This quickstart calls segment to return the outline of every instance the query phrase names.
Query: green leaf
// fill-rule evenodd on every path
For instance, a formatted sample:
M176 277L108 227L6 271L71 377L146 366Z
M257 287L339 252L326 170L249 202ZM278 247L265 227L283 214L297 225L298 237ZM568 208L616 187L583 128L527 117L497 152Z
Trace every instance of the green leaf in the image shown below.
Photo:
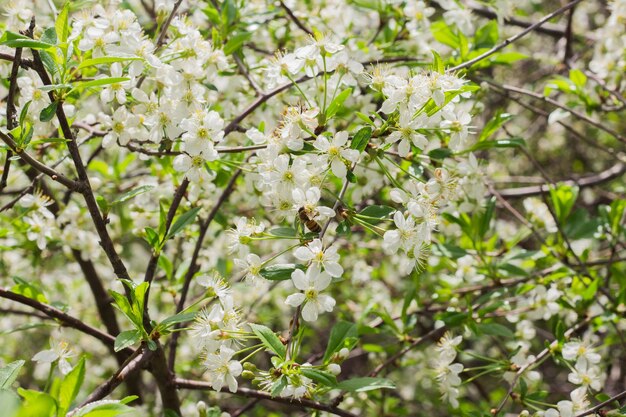
M493 216L496 204L496 197L492 196L488 202L485 211L481 217L479 228L479 232L480 238L484 238L486 233L489 228L491 220Z
M0 369L0 390L5 389L10 389L12 385L16 379L20 370L26 361L23 360L19 360L10 363Z
M326 364L334 354L343 348L353 344L353 342L358 336L357 326L353 323L345 321L339 321L332 328L326 350L324 354L323 361Z
M11 291L42 303L49 303L43 292L40 286L36 284L28 282L20 277L14 276L13 279L16 284L11 289Z
M132 189L123 194L112 202L111 206L122 203L136 196L149 191L153 189L155 185L144 185Z
M49 417L55 415L57 410L57 402L53 397L46 393L37 391L18 388L18 393L24 400L20 411L16 417Z
M30 100L25 103L20 112L19 121L19 125L22 126L24 125L24 122L28 113L28 110L32 102L32 100Z
M390 380L385 378L371 377L362 377L345 380L340 382L337 387L342 390L352 392L362 392L381 389L396 389L395 384Z
M520 60L526 59L530 56L519 52L504 52L502 53L498 53L492 56L490 62L494 64L498 64L509 65Z
M512 138L493 140L485 140L481 142L476 143L469 151L483 150L495 148L516 148L525 146L525 140L521 138L513 137Z
M351 148L362 152L366 149L369 142L371 138L372 132L372 128L367 126L360 129L354 136L351 143Z
M66 375L59 388L58 403L59 407L58 416L65 416L65 415L78 393L83 382L85 374L85 358L82 356L77 365Z
M432 150L428 154L429 158L438 160L442 160L453 155L453 152L448 148L440 148Z
M597 294L600 283L600 279L599 278L592 281L592 282L582 293L581 295L583 299L583 300L588 301L594 298Z
M272 330L265 326L256 324L249 324L250 327L255 334L260 340L266 348L277 355L281 358L284 359L286 355L286 348L280 340Z
M460 49L460 40L458 35L454 33L448 25L442 20L432 23L430 29L433 36L437 41L452 48L456 50Z
M569 78L577 87L581 88L585 85L587 81L587 77L583 72L578 69L572 69L569 73Z
M188 322L193 320L196 316L196 312L182 312L177 314L176 314L165 319L159 324L159 328L167 328L174 324Z
M69 37L70 31L69 19L70 3L69 1L66 1L63 7L59 13L55 22L55 27L57 38L60 43L65 43Z
M114 347L114 351L117 352L133 345L141 339L141 335L139 331L135 330L127 330L129 331L124 331L118 334L115 340Z
M39 116L39 120L42 122L47 122L51 120L54 116L56 112L58 106L58 102L54 101L47 106L43 109L41 111Z
M355 112L355 114L359 119L365 123L375 127L375 123L371 120L369 116L363 113L359 112Z
M331 119L338 111L346 100L352 93L352 88L347 88L337 95L329 105L326 111L325 115L327 120Z
M153 352L157 350L158 346L154 340L150 339L146 342L150 351L154 351Z
M123 295L112 290L109 290L109 294L111 295L115 302L114 306L122 312L129 319L134 322L133 313L131 306L127 298Z
M160 241L160 237L158 233L152 228L147 226L144 230L146 234L145 238L148 243L152 248L157 249L159 246Z
M271 388L271 396L274 397L278 396L286 387L288 385L287 378L283 375L275 382Z
M276 264L260 269L260 275L264 278L271 281L282 281L291 279L291 275L296 269L305 270L304 266L299 264Z
M148 282L143 282L140 284L135 286L133 290L133 303L132 307L134 322L137 326L138 329L143 329L143 312L145 300L145 295L148 290L150 283Z
M185 228L189 224L193 222L201 208L202 207L197 207L192 209L178 217L170 229L166 236L164 240L169 240Z
M141 60L141 58L137 57L132 57L110 56L102 56L104 57L93 58L87 59L83 61L78 65L77 69L81 69L89 67L94 66L105 64L128 61Z
M504 113L498 111L495 116L490 119L485 126L482 131L478 139L478 142L484 141L490 137L500 129L500 127L513 118L512 114Z
M44 30L39 40L42 42L49 43L47 44L57 45L58 41L58 38L55 27L49 27Z
M499 336L507 338L514 338L515 336L513 332L507 327L497 323L479 323L478 327L482 333L489 335L495 336Z
M390 214L396 211L396 209L392 207L383 205L373 205L366 207L362 210L355 216L365 216L364 221L371 224L375 224L379 223L384 219L389 218Z
M46 42L38 41L22 35L9 31L5 31L0 39L0 45L3 45L14 48L23 48L40 49L44 50L49 49L55 47L55 45Z
M225 55L230 55L240 49L242 45L252 37L252 32L240 32L229 38L228 42L224 46L223 51Z
M576 201L578 194L578 187L564 184L560 184L555 187L551 187L549 192L551 201L554 208L555 214L560 224L564 224L572 209Z
M475 49L486 48L491 48L496 45L499 38L498 29L498 24L496 20L492 20L477 30L474 37Z
M308 378L316 382L325 386L333 388L337 386L337 381L335 376L327 372L315 369L303 367L301 369L302 374Z
M94 402L96 403L91 403L85 406L76 412L72 417L117 417L122 415L127 415L134 410L133 408L123 404L122 402L104 403Z
M443 61L440 56L435 50L431 50L431 52L433 56L433 62L431 67L434 73L435 72L436 72L440 74L444 74L445 73L445 69Z
M296 230L290 227L278 227L270 230L269 229L269 234L273 236L282 237L296 237L297 235Z
M81 88L87 88L98 87L108 85L115 84L123 82L130 80L130 78L126 77L106 77L100 78L94 80L88 81L79 82L74 85L74 89Z

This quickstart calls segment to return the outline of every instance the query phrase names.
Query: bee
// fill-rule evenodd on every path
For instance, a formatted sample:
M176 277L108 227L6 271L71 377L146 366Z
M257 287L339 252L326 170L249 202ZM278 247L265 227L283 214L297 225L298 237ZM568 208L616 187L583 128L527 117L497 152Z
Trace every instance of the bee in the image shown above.
M306 227L310 231L314 233L320 233L322 229L319 223L309 217L309 215L304 207L298 208L298 216L300 220Z

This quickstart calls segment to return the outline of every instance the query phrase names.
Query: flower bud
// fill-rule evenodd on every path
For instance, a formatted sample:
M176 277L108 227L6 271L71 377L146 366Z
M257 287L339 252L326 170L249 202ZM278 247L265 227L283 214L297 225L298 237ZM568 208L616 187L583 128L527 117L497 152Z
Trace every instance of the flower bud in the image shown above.
M349 356L349 350L346 348L343 348L338 352L338 356L342 362L344 360Z
M248 370L244 370L241 374L241 377L245 379L251 380L255 378L255 376L254 372Z
M256 365L250 362L246 362L243 364L243 368L248 371L255 372L257 371L257 369Z
M332 363L327 366L328 373L329 372L334 375L339 375L341 372L341 366L335 363Z
M203 401L199 401L196 406L199 416L200 417L206 417L207 415L207 406L205 402Z

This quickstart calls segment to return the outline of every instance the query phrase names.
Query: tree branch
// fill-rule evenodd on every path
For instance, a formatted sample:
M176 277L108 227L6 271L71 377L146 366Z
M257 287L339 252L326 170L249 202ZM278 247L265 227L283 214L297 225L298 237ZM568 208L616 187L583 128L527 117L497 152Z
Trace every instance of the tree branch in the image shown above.
M509 45L525 36L529 33L540 27L551 19L569 10L582 1L583 0L575 0L542 18L541 20L533 24L517 34L507 39L503 42L495 46L489 50L470 60L447 70L449 72L457 71L461 69L470 67L476 63L494 54Z
M273 397L268 393L261 391L241 387L233 394L245 397L262 399L295 407L313 409L328 412L335 415L343 417L358 417L354 414L334 406L307 399L295 400L279 397ZM175 383L178 388L196 390L205 390L212 391L213 389L208 382L176 378Z
M112 347L115 341L115 337L107 333L101 331L93 327L74 317L69 315L54 307L42 303L22 295L0 287L0 297L17 302L21 304L29 306L43 313L48 316L58 320L67 326L73 328L91 336L99 340L108 347ZM129 354L134 352L131 348L127 348L123 350Z
M200 224L200 231L188 269L185 276L181 293L181 297L176 308L176 314L180 313L184 308L192 278L199 268L198 263L198 259L201 248L209 226L219 211L220 208L233 192L235 184L242 172L240 168L234 173L206 219ZM169 357L168 355L169 370L173 372L175 367L177 344L180 332L174 330L169 345ZM176 329L180 328L180 325L176 325Z

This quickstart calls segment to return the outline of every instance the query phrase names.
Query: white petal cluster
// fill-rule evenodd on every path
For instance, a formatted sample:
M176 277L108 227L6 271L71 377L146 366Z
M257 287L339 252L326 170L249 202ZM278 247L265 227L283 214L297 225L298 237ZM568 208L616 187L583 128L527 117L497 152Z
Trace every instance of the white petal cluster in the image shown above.
M459 374L463 371L464 367L462 363L453 363L457 355L457 347L462 341L462 336L453 337L447 332L440 340L436 348L437 356L434 360L433 367L441 394L443 399L448 401L456 409L459 405L458 398L460 394L459 388L462 382Z

